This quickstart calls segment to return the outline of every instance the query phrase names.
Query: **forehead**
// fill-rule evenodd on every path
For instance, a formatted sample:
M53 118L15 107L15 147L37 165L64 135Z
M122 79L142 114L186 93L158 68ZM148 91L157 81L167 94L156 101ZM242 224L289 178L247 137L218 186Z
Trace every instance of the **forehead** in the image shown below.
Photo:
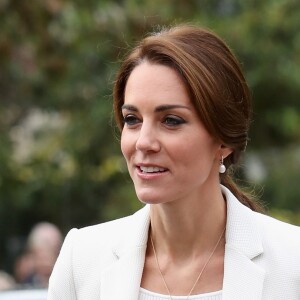
M145 102L155 104L171 104L192 105L184 82L175 70L170 67L158 64L153 64L146 61L134 68L129 77L126 85L124 97L124 103L137 104Z

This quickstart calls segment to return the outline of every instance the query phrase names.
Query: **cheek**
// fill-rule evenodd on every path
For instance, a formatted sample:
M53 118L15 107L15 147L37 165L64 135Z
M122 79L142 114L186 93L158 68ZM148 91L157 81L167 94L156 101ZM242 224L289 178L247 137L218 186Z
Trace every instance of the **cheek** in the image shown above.
M172 147L177 151L172 150L172 154L174 158L175 158L179 161L183 162L184 166L188 166L192 169L197 168L207 168L205 167L211 168L211 166L215 161L218 149L218 145L210 139L197 139L197 136L192 139L185 139L184 144L182 141L178 147Z

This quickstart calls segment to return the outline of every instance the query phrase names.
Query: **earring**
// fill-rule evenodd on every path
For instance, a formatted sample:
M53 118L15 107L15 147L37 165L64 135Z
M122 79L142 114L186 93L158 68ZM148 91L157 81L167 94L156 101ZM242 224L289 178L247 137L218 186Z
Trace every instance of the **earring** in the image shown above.
M226 166L224 164L224 159L222 155L220 162L219 171L219 173L223 173L222 174L226 172Z

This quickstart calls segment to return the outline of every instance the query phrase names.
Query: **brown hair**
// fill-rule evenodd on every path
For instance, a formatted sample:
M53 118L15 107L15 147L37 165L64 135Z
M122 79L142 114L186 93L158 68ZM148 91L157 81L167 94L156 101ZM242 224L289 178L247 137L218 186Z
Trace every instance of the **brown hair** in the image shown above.
M152 63L166 65L176 70L183 80L186 86L193 104L201 120L208 131L225 145L233 149L233 152L223 161L227 168L238 162L240 155L246 148L251 115L251 105L249 89L237 60L224 41L213 33L205 29L189 25L181 25L155 33L143 39L132 51L123 62L116 79L114 87L114 114L120 131L123 126L123 119L121 109L124 102L124 94L127 81L133 69L142 62L146 60ZM260 206L237 187L227 172L219 175L221 183L230 189L237 198L245 205L256 211L260 210Z

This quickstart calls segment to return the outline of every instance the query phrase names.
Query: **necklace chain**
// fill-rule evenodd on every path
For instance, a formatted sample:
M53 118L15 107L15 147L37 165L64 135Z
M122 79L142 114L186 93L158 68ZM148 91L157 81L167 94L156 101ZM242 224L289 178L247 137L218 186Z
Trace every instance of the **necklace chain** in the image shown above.
M186 300L188 300L197 284L201 277L206 267L210 261L218 246L222 238L225 231L226 227L225 227L222 232L218 240L210 254L204 265L200 271L200 272L197 278L187 296ZM159 263L156 251L153 240L152 236L152 232L150 232L150 239L153 250L155 257L156 263L161 277L164 283L164 285L168 293L171 300L173 300L170 290L167 284L161 269Z

